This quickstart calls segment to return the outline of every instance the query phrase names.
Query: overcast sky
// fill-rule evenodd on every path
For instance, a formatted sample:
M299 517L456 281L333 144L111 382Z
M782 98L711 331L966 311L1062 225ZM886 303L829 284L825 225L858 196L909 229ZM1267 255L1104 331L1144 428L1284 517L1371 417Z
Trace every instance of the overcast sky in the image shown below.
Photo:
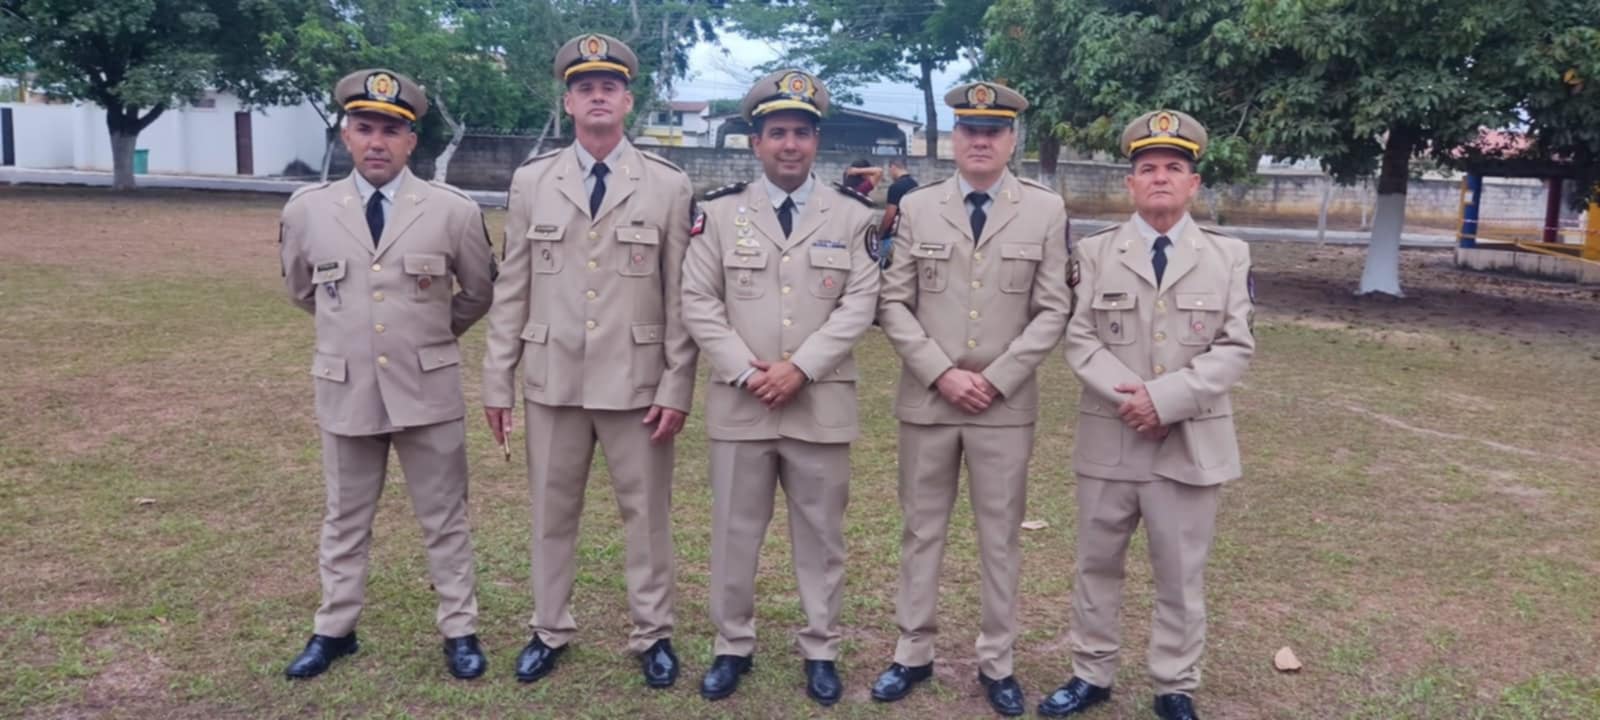
M673 99L686 101L741 98L760 75L752 68L780 57L780 50L767 42L749 39L732 33L723 33L718 44L702 43L691 50L688 78L676 82ZM860 106L869 111L923 121L925 112L922 94L913 84L874 83L858 89L864 101ZM960 75L968 69L966 60L959 60L942 71L936 71L933 76L940 128L948 131L953 122L953 116L942 101L944 92L959 82Z

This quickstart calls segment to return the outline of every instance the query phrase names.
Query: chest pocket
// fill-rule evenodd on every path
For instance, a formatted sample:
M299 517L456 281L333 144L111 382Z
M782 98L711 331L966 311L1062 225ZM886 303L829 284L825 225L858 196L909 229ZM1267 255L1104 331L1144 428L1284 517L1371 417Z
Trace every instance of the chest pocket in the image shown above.
M918 291L936 293L945 291L950 271L950 259L953 248L950 244L917 243L912 249L918 275Z
M315 286L316 305L336 312L342 305L340 294L342 281L346 275L347 261L340 259L313 262L313 269L311 279Z
M1211 343L1220 329L1222 317L1222 308L1220 296L1215 293L1176 293L1177 308L1185 325L1179 336L1180 345L1205 346Z
M1101 341L1108 345L1126 345L1134 342L1138 319L1136 306L1138 298L1130 293L1102 293L1096 295L1091 304L1095 317L1097 335Z
M647 276L655 274L659 268L659 258L660 234L658 228L643 226L624 226L616 229L616 238L622 253L619 266L619 273L625 276Z
M849 251L844 248L830 248L813 246L808 249L811 268L810 288L817 298L833 299L841 296L848 278L850 263Z
M1001 274L1001 291L1009 293L1025 293L1031 290L1037 268L1042 259L1043 249L1040 245L1029 243L1003 243L1000 248L1002 261Z
M560 273L563 265L563 255L561 243L564 239L563 226L556 224L533 224L524 237L531 241L532 266L535 273L546 274Z
M725 271L725 285L729 294L736 299L750 300L762 297L768 283L765 271L769 262L768 252L763 249L753 250L736 248L725 253L723 260Z
M413 300L421 302L433 300L449 299L450 287L445 256L441 254L429 254L417 253L404 255L402 259L402 267L407 279L412 286L411 295Z

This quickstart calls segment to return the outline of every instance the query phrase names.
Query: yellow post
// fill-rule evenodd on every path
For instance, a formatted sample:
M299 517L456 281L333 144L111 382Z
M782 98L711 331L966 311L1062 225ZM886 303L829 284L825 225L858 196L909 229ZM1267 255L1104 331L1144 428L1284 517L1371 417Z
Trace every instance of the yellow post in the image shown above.
M1585 241L1579 256L1586 260L1600 261L1600 202L1591 202L1588 207L1585 231Z

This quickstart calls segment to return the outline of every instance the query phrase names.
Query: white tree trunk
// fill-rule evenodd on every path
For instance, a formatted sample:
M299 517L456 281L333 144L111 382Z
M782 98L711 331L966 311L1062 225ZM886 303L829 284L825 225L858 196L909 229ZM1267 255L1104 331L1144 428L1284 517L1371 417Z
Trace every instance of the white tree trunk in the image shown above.
M137 131L130 132L111 130L110 135L110 143L112 148L113 162L113 190L131 190L136 188L133 164L138 135Z
M440 115L452 132L451 138L447 145L435 160L435 164L433 180L440 183L447 183L449 166L464 137L465 131L465 122L457 120L449 111L442 98L436 98L434 104Z
M320 172L320 180L325 183L328 182L335 145L335 135L330 132L326 132L327 137Z
M1326 238L1327 221L1329 208L1333 191L1333 182L1331 178L1324 180L1324 185L1321 203L1319 211L1317 241L1319 246L1325 244Z
M1399 270L1400 238L1404 222L1406 194L1402 193L1378 194L1373 220L1372 230L1363 273L1357 295L1381 293L1397 297L1404 297L1400 287Z

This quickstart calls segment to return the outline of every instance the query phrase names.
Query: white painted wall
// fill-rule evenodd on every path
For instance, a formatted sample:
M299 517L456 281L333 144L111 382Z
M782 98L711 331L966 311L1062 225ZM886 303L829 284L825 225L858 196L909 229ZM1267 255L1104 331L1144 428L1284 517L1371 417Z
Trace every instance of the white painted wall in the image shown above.
M137 148L149 150L149 173L237 176L234 114L241 109L238 99L228 94L217 94L214 108L187 107L166 112L140 134ZM113 163L104 109L89 104L57 105L6 103L13 110L17 167L46 169L57 168L110 171ZM251 112L254 176L278 175L296 159L313 169L320 167L323 150L323 122L309 105L256 109Z

